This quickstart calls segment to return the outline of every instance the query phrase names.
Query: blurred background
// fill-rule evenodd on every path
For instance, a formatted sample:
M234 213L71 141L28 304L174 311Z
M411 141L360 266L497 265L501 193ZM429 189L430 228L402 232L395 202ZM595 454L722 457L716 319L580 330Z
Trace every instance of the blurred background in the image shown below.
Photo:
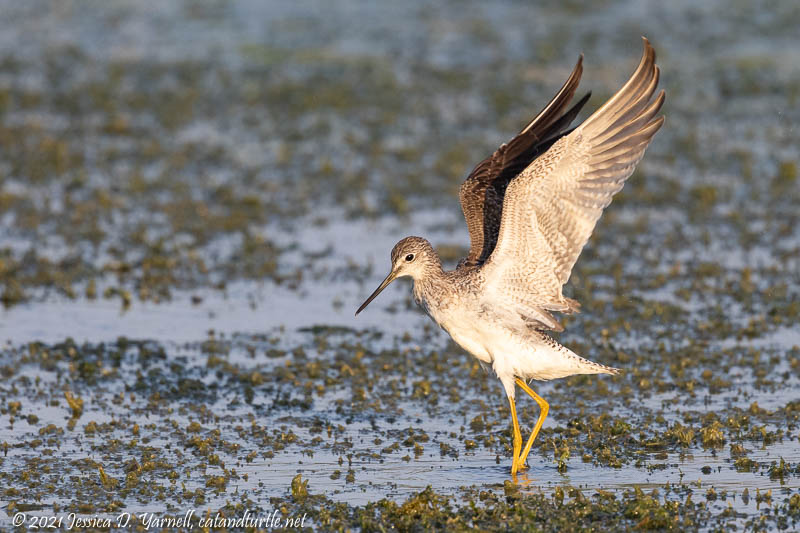
M632 459L648 438L664 438L665 477L674 481L711 464L733 493L758 480L790 499L798 488L797 411L786 403L797 395L800 346L800 180L800 55L797 6L793 1L503 1L383 2L184 1L0 1L0 336L5 392L37 373L51 389L43 395L29 383L13 394L23 409L4 408L12 421L0 439L25 451L31 436L55 434L68 420L90 421L63 398L62 389L82 391L97 423L137 418L101 400L143 387L133 406L153 396L226 409L233 395L248 399L232 411L274 425L292 415L297 443L264 459L263 440L239 444L259 455L244 486L268 495L284 494L313 435L314 417L392 431L404 415L369 403L374 384L406 373L394 396L407 403L400 413L427 411L426 381L442 373L470 389L424 416L429 431L461 424L461 433L417 441L436 467L458 467L446 447L463 448L475 465L490 469L492 483L504 481L507 437L499 384L472 369L473 363L413 308L407 285L392 286L356 321L352 312L388 272L390 247L404 235L426 235L452 267L469 245L456 191L473 166L523 127L562 85L580 54L584 54L584 76L578 95L592 91L583 119L625 82L641 56L641 35L649 37L658 54L667 120L634 175L606 213L578 263L566 292L583 303L583 314L569 318L562 341L589 357L630 371L616 380L547 384L544 391L587 400L561 415L555 402L545 429L555 439L571 418L611 411L641 430L640 446L616 451L626 469L622 485L651 481L652 470ZM355 505L390 495L400 499L432 482L428 473L409 474L404 461L370 476L380 488L363 488L350 459L355 484L335 464L344 454L333 445L317 453L331 466L304 476ZM762 447L751 468L737 467L729 446L753 428L726 425L754 404L753 423L788 439L781 448ZM609 476L596 442L574 437L571 484ZM485 470L459 472L433 483L447 494L485 479ZM564 443L544 436L545 485L566 483L552 462ZM9 470L31 469L31 450L6 459ZM712 411L719 414L720 441L702 437ZM306 368L314 354L331 367L320 376ZM688 402L690 415L668 414L669 406ZM60 506L73 501L66 486L57 483ZM774 464L786 465L786 475L763 476ZM92 447L79 439L70 444L73 455ZM361 350L363 383L351 358ZM446 357L433 368L419 368L419 361ZM201 452L191 468L213 463ZM754 502L742 511L748 517L760 514ZM173 418L166 410L152 432ZM186 434L159 443L190 442ZM185 375L198 387L181 388Z
M555 94L581 52L586 56L582 91L594 91L585 116L623 83L640 57L640 35L649 36L659 53L668 122L629 187L638 189L635 207L648 217L641 254L659 252L664 239L679 240L692 261L747 260L725 227L749 222L747 212L793 206L797 188L797 101L800 96L793 6L790 2L690 3L606 2L590 9L577 2L408 3L336 2L68 2L4 2L0 73L1 150L0 171L0 298L6 310L0 317L0 335L18 340L69 335L96 337L97 329L75 330L123 307L131 317L109 325L112 337L125 332L142 307L161 315L148 303L181 302L168 312L183 316L194 304L196 320L219 307L219 290L236 293L236 300L260 305L266 297L294 310L308 304L315 320L350 322L352 308L385 269L392 244L404 235L429 232L452 262L468 245L455 193L471 167L518 131ZM779 219L772 228L746 228L763 247L780 246L780 229L797 235L795 219ZM248 331L277 326L293 318L262 311L255 320L247 308L234 310ZM44 301L34 321L28 312L7 310ZM706 218L702 224L686 226L687 207ZM15 322L34 322L41 329L23 332ZM297 302L312 291L322 302ZM215 323L211 321L192 328L192 335ZM237 328L220 317L218 327Z

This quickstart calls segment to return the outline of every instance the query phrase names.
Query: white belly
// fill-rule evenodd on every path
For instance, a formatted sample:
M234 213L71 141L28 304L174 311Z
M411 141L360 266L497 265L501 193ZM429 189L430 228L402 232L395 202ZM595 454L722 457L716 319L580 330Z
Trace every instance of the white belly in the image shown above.
M433 320L449 333L455 342L485 365L490 365L502 383L509 397L514 398L515 388L515 378L543 380L548 380L576 374L617 373L617 369L598 364L580 357L542 332L532 329L516 313L508 314L475 302L474 306L466 305L429 307L423 303L423 307Z
M482 362L490 365L493 360L491 353L487 348L486 340L482 334L482 326L480 317L472 313L460 313L452 308L440 309L433 309L423 306L431 318L450 335L453 340L462 348Z
M483 363L490 364L497 375L504 380L517 377L524 379L548 380L564 377L575 374L607 372L607 368L582 358L543 333L532 329L527 329L521 332L510 329L482 315L453 317L449 316L433 317L451 336L456 343Z
M469 353L484 363L490 364L494 361L491 354L487 349L484 340L480 335L475 335L476 330L462 327L454 327L449 329L445 328L456 343Z

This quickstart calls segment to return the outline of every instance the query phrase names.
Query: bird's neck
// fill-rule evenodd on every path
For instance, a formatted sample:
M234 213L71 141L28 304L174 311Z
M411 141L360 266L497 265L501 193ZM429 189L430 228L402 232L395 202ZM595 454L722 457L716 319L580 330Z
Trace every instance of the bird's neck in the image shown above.
M442 293L443 285L446 284L446 277L442 267L441 263L437 258L435 262L431 262L425 270L424 275L415 277L413 291L415 299L417 303L427 308L429 303L434 299L436 294Z

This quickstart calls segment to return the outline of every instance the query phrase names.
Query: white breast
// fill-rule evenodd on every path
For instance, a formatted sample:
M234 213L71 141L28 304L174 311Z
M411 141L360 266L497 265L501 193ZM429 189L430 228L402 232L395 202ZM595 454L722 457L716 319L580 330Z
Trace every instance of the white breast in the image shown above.
M444 309L428 310L428 313L435 322L448 332L453 340L466 351L484 363L491 364L493 360L492 356L487 347L491 345L485 335L485 326L478 315L468 312L464 312L462 308L451 307Z

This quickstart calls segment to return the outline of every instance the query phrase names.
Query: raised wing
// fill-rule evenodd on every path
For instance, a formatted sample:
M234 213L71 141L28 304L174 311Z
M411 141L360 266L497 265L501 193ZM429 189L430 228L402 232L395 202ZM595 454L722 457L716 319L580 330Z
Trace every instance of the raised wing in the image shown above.
M578 86L582 72L582 55L567 81L556 95L540 113L515 137L477 165L461 186L459 196L471 240L470 250L464 262L470 265L482 264L494 250L501 221L504 195L508 183L557 140L574 119L589 97L589 93L568 111L564 111L571 101Z
M655 63L655 52L647 39L643 38L644 50L640 64L626 84L608 101L582 124L553 144L547 152L532 162L507 188L497 246L483 268L487 286L486 297L492 305L515 313L533 325L559 331L563 329L548 311L570 312L578 309L578 303L562 296L562 290L582 249L588 240L602 212L633 171L653 137L662 125L665 117L655 117L664 102L663 90L651 101L659 79L659 70Z

